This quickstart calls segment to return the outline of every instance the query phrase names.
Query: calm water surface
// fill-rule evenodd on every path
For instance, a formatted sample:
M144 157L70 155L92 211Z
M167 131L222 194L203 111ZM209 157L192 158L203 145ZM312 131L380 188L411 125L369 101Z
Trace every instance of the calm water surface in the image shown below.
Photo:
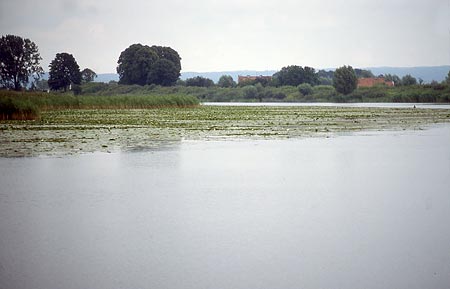
M248 141L205 141L181 142L158 150L110 154L94 154L57 158L0 158L0 289L163 288L237 288L450 288L450 125L442 125L425 131L361 133L330 138L313 138L294 140Z
M430 103L325 103L321 102L311 103L299 103L265 102L204 102L203 105L210 106L266 106L299 107L297 106L304 107L318 106L323 107L339 107L372 108L413 108L414 106L417 108L440 109L450 109L450 104Z

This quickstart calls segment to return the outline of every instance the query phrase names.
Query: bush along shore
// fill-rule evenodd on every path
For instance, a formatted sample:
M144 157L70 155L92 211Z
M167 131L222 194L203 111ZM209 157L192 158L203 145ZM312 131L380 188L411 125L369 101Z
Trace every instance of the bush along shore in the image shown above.
M329 85L317 85L313 86L304 83L297 86L272 86L268 85L264 86L260 83L230 87L208 86L210 87L187 86L181 85L166 87L155 85L120 85L115 82L107 83L96 83L92 82L81 85L81 95L101 96L131 94L148 94L164 96L174 94L189 95L197 97L202 102L401 102L446 103L450 102L450 85L440 84L415 85L405 86L388 87L383 85L363 88L358 88L348 95L344 95L337 92L333 86Z
M66 93L25 92L20 92L3 90L0 93L0 120L34 120L39 118L42 110L82 109L143 109L167 107L187 107L199 105L199 101L195 96L189 95L175 94L175 93L163 95L151 94L127 94L103 96L99 95L74 95L70 92Z

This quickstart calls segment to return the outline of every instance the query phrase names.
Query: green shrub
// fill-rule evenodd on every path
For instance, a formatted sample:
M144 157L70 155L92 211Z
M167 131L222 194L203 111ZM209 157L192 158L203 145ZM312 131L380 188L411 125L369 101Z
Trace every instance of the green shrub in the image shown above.
M252 85L248 85L248 86L243 87L244 97L248 99L256 99L258 94L257 88L256 87Z
M334 99L337 94L337 93L334 87L330 85L318 85L313 87L313 94L316 100L321 101L334 101Z
M308 83L303 83L297 86L297 87L300 93L305 96L309 95L313 93L313 89L311 85Z

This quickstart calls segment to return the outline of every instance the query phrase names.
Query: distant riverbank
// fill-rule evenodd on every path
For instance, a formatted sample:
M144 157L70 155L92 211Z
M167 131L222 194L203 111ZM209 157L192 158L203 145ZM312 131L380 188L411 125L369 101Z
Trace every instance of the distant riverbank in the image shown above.
M225 87L213 86L205 87L178 85L167 87L155 85L122 85L115 83L88 83L81 86L81 95L104 96L126 94L149 95L156 95L160 96L176 94L194 96L202 102L296 102L302 103L308 102L357 103L365 102L376 103L383 102L387 103L391 102L400 103L450 103L450 86L445 84L438 84L416 85L389 87L383 85L371 87L364 87L358 88L348 95L339 94L332 85L317 85L305 87L301 85L297 86L272 86L268 85L264 86L260 83L245 85L240 85L233 87Z

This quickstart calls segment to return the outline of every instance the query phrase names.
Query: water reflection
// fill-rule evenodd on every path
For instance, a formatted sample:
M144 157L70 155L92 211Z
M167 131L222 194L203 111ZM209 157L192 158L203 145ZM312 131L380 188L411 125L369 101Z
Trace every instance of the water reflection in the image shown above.
M287 140L220 142L212 141L188 141L162 149L131 153L81 155L72 157L0 159L0 288L325 288L445 288L450 282L450 235L447 222L450 218L450 126L444 125L425 131L368 133L342 137Z

